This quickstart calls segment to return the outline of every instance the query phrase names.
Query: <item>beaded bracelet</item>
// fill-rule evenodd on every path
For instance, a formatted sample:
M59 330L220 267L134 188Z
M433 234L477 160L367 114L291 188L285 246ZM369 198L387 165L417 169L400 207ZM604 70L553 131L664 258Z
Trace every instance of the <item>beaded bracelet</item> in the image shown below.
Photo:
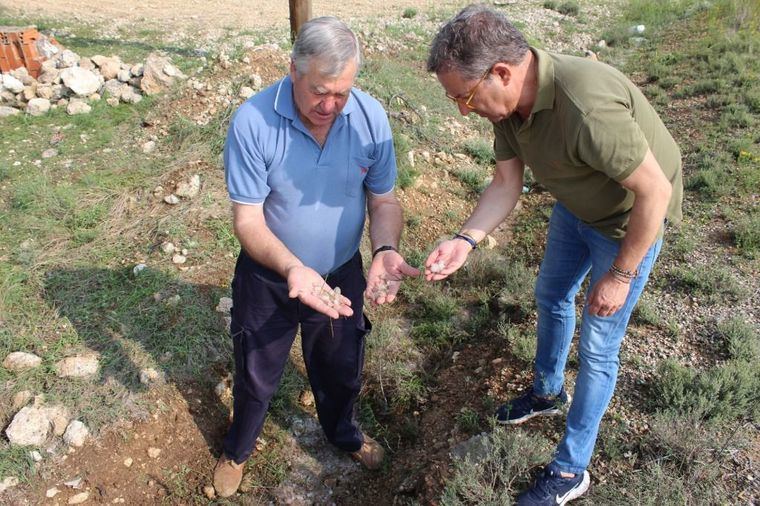
M609 272L619 277L624 278L630 281L639 275L637 270L625 270L618 267L613 263L610 267Z

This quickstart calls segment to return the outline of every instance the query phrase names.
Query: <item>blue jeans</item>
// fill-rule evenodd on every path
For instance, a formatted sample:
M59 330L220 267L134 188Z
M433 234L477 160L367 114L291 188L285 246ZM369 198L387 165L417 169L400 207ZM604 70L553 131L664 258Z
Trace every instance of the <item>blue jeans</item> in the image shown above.
M538 308L537 347L535 363L534 394L543 397L557 395L563 386L566 361L575 329L575 296L590 270L591 274L589 291L609 269L619 252L620 243L608 238L570 213L563 205L556 203L550 220L546 249L536 285L536 299ZM660 238L648 251L638 267L639 275L631 282L629 294L622 308L609 317L591 316L584 309L579 338L579 368L573 397L567 418L565 434L556 451L554 461L563 472L582 473L589 464L598 433L599 425L615 389L619 363L618 354L631 313L641 294L663 243Z

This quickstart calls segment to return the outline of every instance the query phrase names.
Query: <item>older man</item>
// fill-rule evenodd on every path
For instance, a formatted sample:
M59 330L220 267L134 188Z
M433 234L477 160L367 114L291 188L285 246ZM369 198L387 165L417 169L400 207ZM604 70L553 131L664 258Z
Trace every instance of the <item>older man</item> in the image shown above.
M524 37L498 12L484 6L468 6L444 26L433 41L427 65L464 116L472 111L494 123L495 176L458 234L435 249L426 261L426 279L440 280L456 271L465 261L469 252L513 210L521 192L525 164L557 200L550 220L545 254L535 288L538 311L537 344L532 391L503 405L496 414L499 423L518 424L538 415L558 415L571 398L564 390L564 369L575 327L575 294L590 273L590 280L580 329L579 348L580 365L564 434L553 459L531 489L520 495L518 504L563 504L582 495L589 487L588 467L602 417L615 390L619 350L630 316L659 253L665 221L679 221L682 193L680 149L642 93L618 71L597 61L552 53L529 47Z
M235 355L234 408L233 421L214 472L214 484L219 496L233 495L241 482L243 467L262 428L270 400L277 387L297 331L300 325L304 359L320 422L328 440L370 469L380 467L384 448L360 430L354 419L354 408L361 384L364 338L371 326L362 311L364 294L377 305L394 301L402 277L420 273L405 263L397 250L402 227L402 211L393 192L397 167L387 115L376 100L352 86L361 63L359 41L344 23L327 16L304 23L293 47L290 74L245 102L238 110L230 126L224 153L227 186L233 205L234 231L242 246L233 281L232 335ZM369 216L369 234L374 257L365 282L359 248L366 212Z

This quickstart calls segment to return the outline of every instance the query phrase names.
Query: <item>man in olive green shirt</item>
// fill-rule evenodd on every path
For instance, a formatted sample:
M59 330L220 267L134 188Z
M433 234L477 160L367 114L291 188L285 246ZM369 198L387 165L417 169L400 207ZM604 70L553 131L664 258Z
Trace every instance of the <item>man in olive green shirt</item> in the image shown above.
M633 83L613 68L596 61L546 52L529 47L523 36L501 14L485 6L468 6L440 30L432 45L427 65L464 116L472 111L494 123L496 167L492 182L483 192L474 211L453 239L440 244L426 260L426 279L441 280L462 266L472 248L508 216L521 194L525 164L531 168L535 177L557 200L550 221L546 249L536 285L538 315L537 344L532 391L501 406L495 415L501 424L519 424L535 416L560 414L562 405L570 403L564 435L551 462L533 487L518 497L518 505L563 504L584 494L590 483L588 467L602 417L613 394L617 377L619 349L632 311L643 290L660 249L665 221L677 222L681 219L682 180L679 148L652 107ZM572 398L564 389L564 370L575 327L575 296L586 276L591 276L580 330L579 369Z

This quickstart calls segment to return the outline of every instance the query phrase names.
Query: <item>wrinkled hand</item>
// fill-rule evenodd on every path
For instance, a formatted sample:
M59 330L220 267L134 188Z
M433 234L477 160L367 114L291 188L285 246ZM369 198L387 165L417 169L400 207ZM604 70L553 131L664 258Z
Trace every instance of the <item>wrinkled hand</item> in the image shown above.
M372 303L377 305L394 302L402 280L405 276L419 276L421 271L407 264L401 255L398 252L391 250L379 252L373 260L368 272L367 283L367 287L365 291L365 297Z
M616 278L610 273L606 273L596 284L590 292L586 302L588 314L604 317L613 315L622 307L626 300L630 288L630 284L622 282Z
M333 296L333 290L317 272L307 266L297 266L288 269L287 280L290 298L297 298L304 304L319 312L324 314L331 318L336 319L342 316L352 316L351 302L348 298L342 295ZM336 300L334 304L326 302L332 298ZM322 290L323 296L319 297Z
M425 263L425 278L429 281L435 281L443 279L457 270L463 265L472 249L467 242L460 239L454 239L442 242L439 246L430 253Z

